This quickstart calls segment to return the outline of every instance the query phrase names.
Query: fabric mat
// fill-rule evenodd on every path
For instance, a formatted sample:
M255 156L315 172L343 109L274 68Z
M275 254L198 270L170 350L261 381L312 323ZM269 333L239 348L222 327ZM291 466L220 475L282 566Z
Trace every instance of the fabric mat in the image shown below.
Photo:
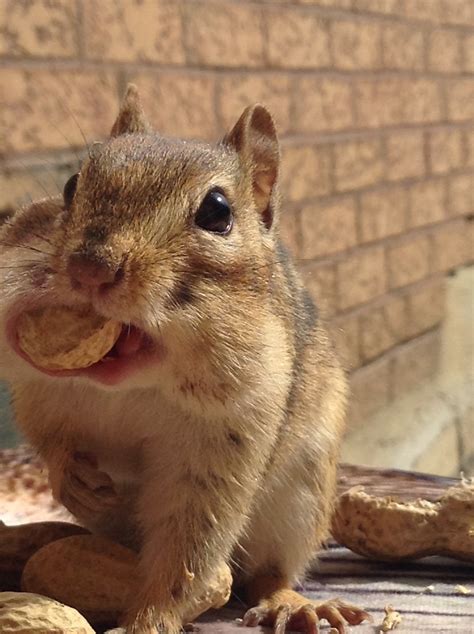
M379 632L384 615L383 608L389 604L402 615L402 622L395 631L401 634L433 633L474 634L474 569L469 564L439 557L426 558L420 561L395 565L367 560L334 543L319 558L319 562L301 588L304 595L311 599L319 601L337 597L365 608L374 618L373 624L365 623L350 629L353 634L365 634ZM234 597L230 604L222 610L204 615L196 624L203 634L242 634L246 632L271 632L269 628L244 628L235 621L245 612L246 606ZM471 595L461 595L457 589L458 584L470 590ZM322 622L321 633L327 632L330 627Z

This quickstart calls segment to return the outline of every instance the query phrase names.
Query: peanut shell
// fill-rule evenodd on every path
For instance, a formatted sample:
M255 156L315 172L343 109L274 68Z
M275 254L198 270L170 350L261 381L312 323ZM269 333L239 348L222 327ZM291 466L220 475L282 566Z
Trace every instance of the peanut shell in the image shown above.
M185 624L193 621L209 609L218 609L226 604L230 597L232 582L232 575L230 569L226 564L222 564L218 570L214 579L212 579L209 585L203 594L195 598L189 602L183 615L182 622Z
M76 535L55 541L38 550L28 561L24 569L21 581L22 590L48 596L68 605L73 606L92 623L115 622L130 601L130 597L137 585L137 556L133 551L109 540L95 535Z
M384 608L385 616L381 625L380 633L384 633L396 629L402 621L402 617L398 611L394 610L392 606L385 606Z
M91 307L83 307L51 306L22 314L18 320L17 329L18 345L38 367L50 370L69 370L89 367L104 357L112 348L120 335L122 327L120 323L113 320L108 320L96 314Z
M76 610L51 599L37 594L14 592L0 592L0 633L5 634L56 634L60 633L77 634L94 634L94 631L84 617Z
M357 487L348 491L341 495L332 522L332 534L337 541L359 554L369 557L390 561L404 559L415 559L430 555L444 555L463 560L474 562L474 483L465 480L458 486L450 488L438 501L417 500L412 503L403 503L389 498L373 497Z
M49 543L75 534L88 534L87 530L77 525L65 522L46 521L12 526L8 526L0 521L0 579L4 588L13 590L19 587L22 571L28 559L39 549Z

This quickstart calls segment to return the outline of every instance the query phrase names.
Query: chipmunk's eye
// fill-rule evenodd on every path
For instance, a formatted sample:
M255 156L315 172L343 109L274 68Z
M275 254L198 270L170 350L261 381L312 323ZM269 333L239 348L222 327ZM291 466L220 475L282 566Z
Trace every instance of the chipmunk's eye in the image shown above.
M195 224L204 230L223 235L227 235L231 231L233 223L233 214L229 203L226 198L220 190L214 189L207 193L195 215Z
M79 174L75 174L69 178L64 187L63 194L64 202L67 209L72 203L76 190L78 178L79 178Z

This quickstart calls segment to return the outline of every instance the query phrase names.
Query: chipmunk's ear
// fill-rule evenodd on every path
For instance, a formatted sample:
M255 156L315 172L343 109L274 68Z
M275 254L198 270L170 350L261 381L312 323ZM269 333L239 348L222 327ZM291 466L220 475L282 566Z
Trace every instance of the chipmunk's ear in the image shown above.
M233 147L239 155L243 165L248 169L251 175L255 203L262 216L263 223L268 229L272 226L274 218L275 189L279 171L280 156L278 140L275 125L271 115L266 108L261 105L257 104L247 108L231 131L224 139L224 144Z
M123 134L132 133L145 133L150 132L151 128L144 114L137 87L133 84L128 84L125 96L122 102L118 116L111 130L110 136L115 137Z

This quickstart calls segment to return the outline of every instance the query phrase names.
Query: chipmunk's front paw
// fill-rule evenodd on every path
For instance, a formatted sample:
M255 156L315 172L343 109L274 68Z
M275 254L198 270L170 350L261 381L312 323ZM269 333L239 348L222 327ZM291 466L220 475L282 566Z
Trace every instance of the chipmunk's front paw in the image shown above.
M346 633L346 624L357 625L366 620L371 620L370 614L355 606L344 602L336 598L321 603L309 601L301 595L291 590L286 590L284 598L281 591L276 598L270 597L262 601L258 606L247 611L243 619L243 625L253 627L261 624L273 626L275 634L283 634L288 631L293 630L310 634L316 634L320 632L319 626L321 619L325 619L329 624L341 634Z
M91 457L76 452L67 460L62 477L59 489L59 499L70 512L80 518L94 516L116 506L120 501L112 480L108 474L99 470Z

